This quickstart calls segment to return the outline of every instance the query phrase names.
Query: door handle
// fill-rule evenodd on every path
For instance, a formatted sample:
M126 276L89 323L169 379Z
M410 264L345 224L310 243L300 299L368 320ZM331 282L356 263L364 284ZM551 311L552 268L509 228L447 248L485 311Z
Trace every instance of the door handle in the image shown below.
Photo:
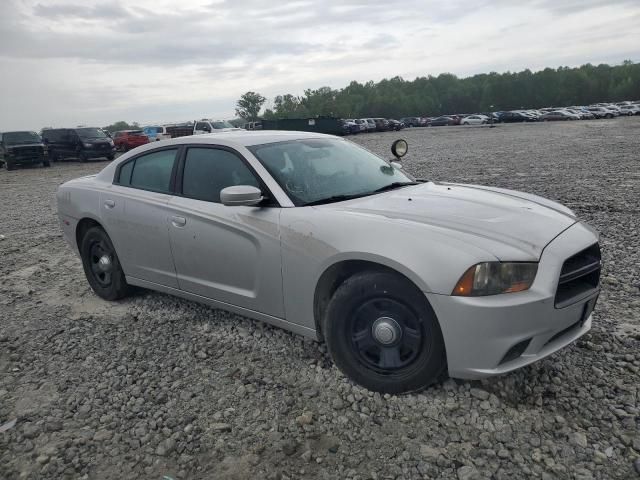
M178 227L184 227L186 224L186 218L178 216L172 216L171 218L171 222L173 226Z
M106 208L111 209L114 207L115 207L115 202L116 201L108 199L110 200L105 200L104 205Z

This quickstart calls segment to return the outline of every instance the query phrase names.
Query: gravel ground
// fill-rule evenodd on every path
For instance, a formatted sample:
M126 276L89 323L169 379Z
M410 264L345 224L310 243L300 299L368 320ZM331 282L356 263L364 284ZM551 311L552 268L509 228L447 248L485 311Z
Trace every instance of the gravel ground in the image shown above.
M65 180L100 170L106 163L67 163L0 174L0 478L98 478L293 479L298 478L365 479L437 478L442 479L640 479L640 270L640 167L640 117L601 121L483 127L445 127L356 136L352 139L385 156L392 140L401 136L410 141L406 169L423 178L492 185L528 191L563 202L601 231L604 262L603 287L592 331L572 346L539 363L509 375L480 382L449 381L421 393L403 396L379 396L349 383L332 364L323 345L247 319L149 291L114 305L98 299L89 289L78 260L63 242L55 216L55 188Z

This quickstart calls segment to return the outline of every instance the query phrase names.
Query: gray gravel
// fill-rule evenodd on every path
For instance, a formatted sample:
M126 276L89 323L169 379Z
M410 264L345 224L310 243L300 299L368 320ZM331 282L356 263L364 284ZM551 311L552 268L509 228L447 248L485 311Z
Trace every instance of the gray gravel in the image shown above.
M603 286L592 332L571 347L539 363L509 375L480 382L450 381L422 393L397 397L371 393L348 382L330 362L324 346L257 322L157 293L145 292L115 305L100 301L88 288L79 261L64 244L56 222L54 193L58 183L100 170L106 163L67 163L0 174L0 478L141 478L292 479L296 478L369 479L437 478L442 479L640 479L640 270L640 160L640 117L605 121L500 126L496 128L446 127L356 136L352 139L386 156L391 140L402 136L410 142L406 168L419 177L515 188L564 202L601 232L604 261Z

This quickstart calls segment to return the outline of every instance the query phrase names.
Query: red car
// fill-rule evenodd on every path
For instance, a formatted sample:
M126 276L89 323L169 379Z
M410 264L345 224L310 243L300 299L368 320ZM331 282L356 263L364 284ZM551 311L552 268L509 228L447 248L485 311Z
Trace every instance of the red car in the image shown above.
M117 150L125 152L133 148L149 143L149 138L144 134L142 130L125 130L121 131L115 132L113 139L115 146Z

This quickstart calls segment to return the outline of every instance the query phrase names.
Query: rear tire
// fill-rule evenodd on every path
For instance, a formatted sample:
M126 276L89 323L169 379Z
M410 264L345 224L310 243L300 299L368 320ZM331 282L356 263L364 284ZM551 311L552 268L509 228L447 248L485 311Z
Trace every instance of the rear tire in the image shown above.
M355 275L345 281L337 290L329 303L325 317L323 329L331 357L340 370L353 381L373 391L395 394L420 390L440 380L446 368L446 361L444 341L436 316L427 300L415 285L400 275L383 272L367 271Z
M45 160L42 162L42 166L45 167L50 167L51 165L51 164L49 160Z
M80 249L84 272L89 283L94 292L101 298L111 301L118 300L127 296L131 293L131 288L127 283L115 249L107 233L100 227L92 227L85 234L81 241Z
M89 160L88 159L87 155L83 152L82 151L79 155L79 158L80 162L85 163Z

